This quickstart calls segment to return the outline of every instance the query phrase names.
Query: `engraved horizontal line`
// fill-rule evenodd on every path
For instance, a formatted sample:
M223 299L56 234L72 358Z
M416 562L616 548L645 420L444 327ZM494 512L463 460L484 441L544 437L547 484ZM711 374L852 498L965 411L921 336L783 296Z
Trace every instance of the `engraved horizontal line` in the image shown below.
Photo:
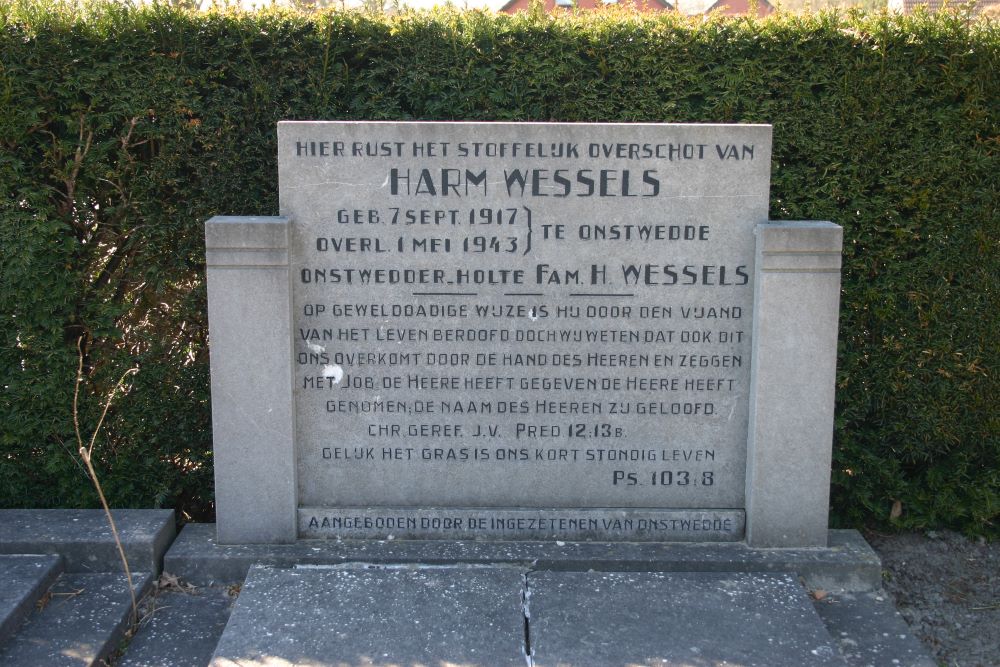
M478 296L478 292L412 292L411 294L415 296Z
M231 263L221 264L216 264L208 263L206 268L215 269L273 269L271 270L281 269L288 270L288 264L235 264Z
M838 268L785 268L762 268L761 271L765 273L840 273L842 269Z
M670 508L650 506L605 506L576 508L572 509L545 505L540 507L495 506L448 506L436 504L418 507L408 507L393 505L377 506L349 505L321 506L310 505L298 507L299 512L318 513L340 511L370 512L377 511L412 513L422 513L453 510L461 512L487 513L492 512L533 513L549 512L556 513L564 512L575 513L601 513L611 511L630 513L635 512L668 513L745 513L745 508L728 506L700 508Z
M762 254L767 255L840 255L843 253L838 250L764 250Z
M205 255L207 264L289 264L289 255L286 249L264 249L247 251L242 249L208 249Z
M572 293L568 296L577 297L633 297L636 295L633 293Z
M286 184L286 185L281 186L290 190L300 190L313 187L317 187L333 185L341 186L356 187L383 188L388 183L388 179L380 185L374 185L367 183L356 183L337 181L325 181L313 183L307 183L299 185Z
M516 293L506 292L502 294L505 296L544 296L544 293L539 292L537 293Z
M278 245L254 247L246 246L236 246L216 245L214 246L206 246L206 250L211 251L244 252L277 251L288 251L288 245Z

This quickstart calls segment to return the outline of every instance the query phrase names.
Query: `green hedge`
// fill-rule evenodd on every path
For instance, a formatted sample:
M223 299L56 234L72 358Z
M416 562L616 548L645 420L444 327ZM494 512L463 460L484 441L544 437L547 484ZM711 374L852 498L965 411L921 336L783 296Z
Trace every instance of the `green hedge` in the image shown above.
M202 222L213 214L276 214L275 122L282 119L476 119L480 120L773 122L772 218L833 220L846 228L832 504L839 525L951 526L996 536L1000 502L1000 298L999 26L950 13L905 18L863 14L692 21L672 15L644 19L621 13L561 18L444 12L383 17L354 14L197 14L157 5L140 9L108 5L71 10L2 0L0 4L0 351L0 506L89 506L96 500L75 458L72 406L77 338L84 335L85 369L79 416L84 432L93 429L103 398L124 370L139 367L113 405L98 444L100 472L113 505L177 507L196 519L211 516L212 490ZM896 500L903 513L889 519Z

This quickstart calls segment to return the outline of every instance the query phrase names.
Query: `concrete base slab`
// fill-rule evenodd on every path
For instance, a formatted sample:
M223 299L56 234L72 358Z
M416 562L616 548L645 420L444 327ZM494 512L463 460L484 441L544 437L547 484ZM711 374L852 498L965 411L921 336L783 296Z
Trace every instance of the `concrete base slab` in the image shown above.
M0 557L0 598L0 644L4 643L13 633L62 570L62 561L58 555L6 555Z
M799 583L791 575L732 573L567 573L545 572L528 574L531 653L536 667L603 667L609 665L655 665L659 666L728 665L786 667L846 665Z
M228 587L203 587L190 592L161 591L147 598L140 612L141 621L122 658L116 662L116 667L204 667L209 663L231 613L235 598L231 595Z
M58 578L49 591L40 601L44 603L30 615L7 644L0 649L0 664L5 665L60 667L86 667L106 658L115 651L127 625L131 611L131 604L127 581L124 574L102 573L65 573ZM137 599L151 585L152 575L148 572L134 572L133 577Z
M282 570L256 566L251 568L237 603L210 665L217 667L282 664L301 665L480 665L524 667L524 628L521 604L522 571L514 568L407 568L373 569L359 568Z
M813 602L794 575L765 573L539 572L508 566L368 566L346 565L281 569L253 566L211 663L215 667L258 667L271 664L325 666L372 665L484 665L527 664L531 667L742 665L768 667L932 667L933 663L910 636L886 598L877 593L833 593ZM155 655L142 662L128 662L121 663L133 667L157 664ZM159 662L186 665L173 657Z
M505 564L540 570L567 571L620 571L795 572L811 588L857 591L878 589L882 578L879 558L859 533L853 530L830 530L828 548L774 549L751 549L742 543L705 543L683 544L568 542L484 542L435 540L421 541L371 541L305 540L285 545L217 545L214 524L187 524L164 558L164 569L198 585L240 582L254 562L283 568L299 564L326 565L349 563L447 565L452 564L494 565Z
M0 510L0 554L61 554L67 572L121 572L121 564L114 539L103 510ZM131 568L159 572L163 555L176 534L173 510L112 510L113 515Z
M934 667L938 664L929 655L883 591L829 594L814 602L814 607L851 667Z

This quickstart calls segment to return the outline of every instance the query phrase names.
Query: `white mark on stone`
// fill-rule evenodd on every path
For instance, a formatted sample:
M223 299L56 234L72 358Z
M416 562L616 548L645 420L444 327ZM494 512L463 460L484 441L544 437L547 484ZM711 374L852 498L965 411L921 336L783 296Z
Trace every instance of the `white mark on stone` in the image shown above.
M322 377L327 378L333 378L334 384L339 384L343 377L343 369L338 365L334 364L332 365L328 364L323 366L322 371Z
M533 322L537 321L539 319L534 308L529 309L529 320Z
M740 398L740 395L736 395L732 403L731 404L729 414L726 421L731 421L734 415L736 406Z
M307 345L309 351L318 354L325 352L325 348L317 344L309 342Z

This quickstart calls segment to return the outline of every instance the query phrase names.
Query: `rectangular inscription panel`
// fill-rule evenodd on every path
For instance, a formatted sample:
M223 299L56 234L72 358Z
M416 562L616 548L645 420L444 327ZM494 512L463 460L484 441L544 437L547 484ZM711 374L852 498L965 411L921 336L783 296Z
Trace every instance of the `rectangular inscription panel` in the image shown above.
M403 516L402 535L557 539L561 535L634 539L638 533L687 535L694 522L717 517L713 540L741 535L743 508L753 284L753 225L767 220L771 130L769 126L684 125L289 122L278 124L280 212L292 219L291 259L293 284L300 535L394 535L390 523ZM510 518L541 515L517 509L549 510L554 522L535 531ZM483 507L510 510L492 526L480 523ZM597 524L558 524L555 519L584 516L590 508ZM607 522L617 508L631 523ZM427 516L458 521L447 529Z

